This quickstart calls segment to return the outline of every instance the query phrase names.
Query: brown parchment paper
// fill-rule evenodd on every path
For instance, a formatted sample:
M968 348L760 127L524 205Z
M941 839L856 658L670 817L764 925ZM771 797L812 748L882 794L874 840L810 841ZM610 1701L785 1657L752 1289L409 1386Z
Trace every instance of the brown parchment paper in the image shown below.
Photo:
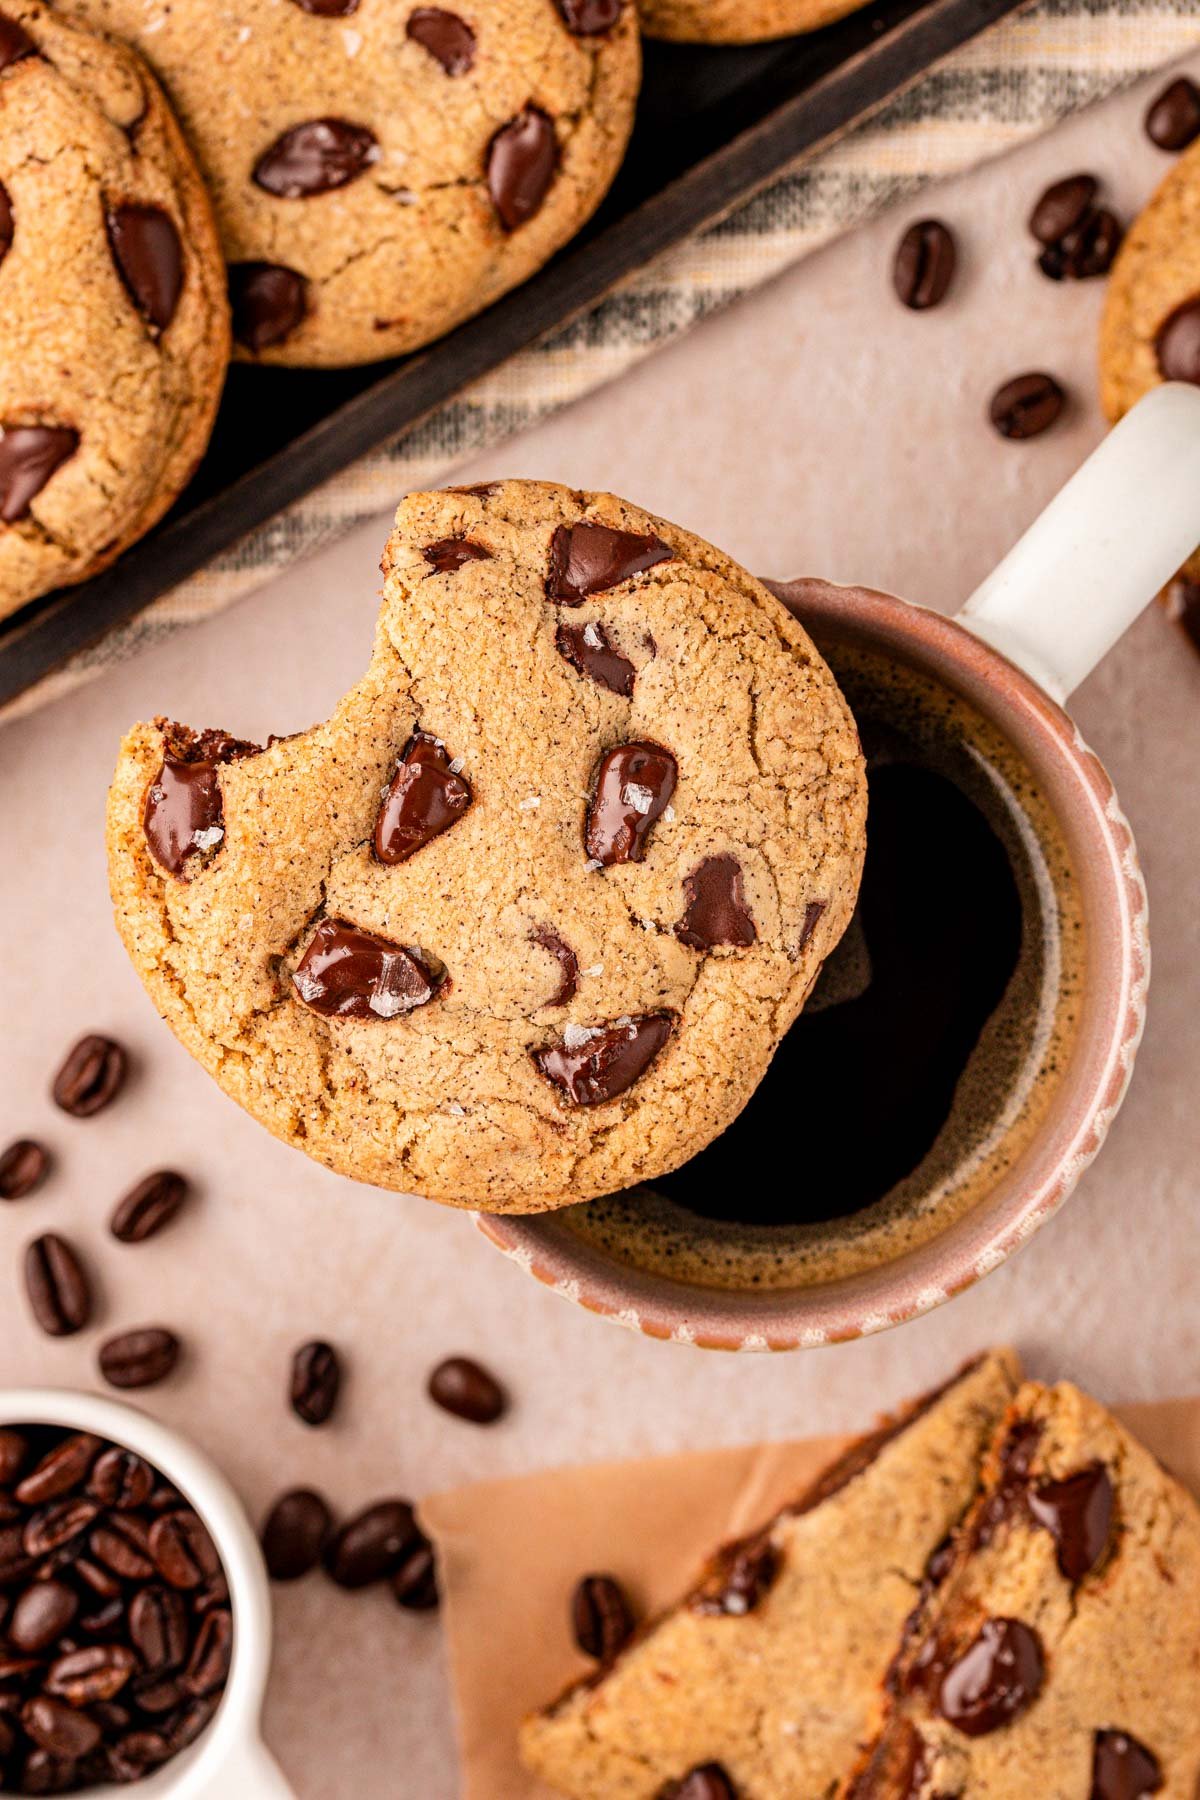
M443 1589L443 1620L459 1725L463 1800L551 1800L551 1791L522 1770L516 1754L516 1730L521 1718L593 1665L578 1653L569 1630L569 1597L578 1578L588 1572L610 1572L623 1584L639 1618L677 1597L717 1543L758 1526L806 1485L849 1441L846 1437L822 1437L559 1470L515 1479L474 1484L427 1498L421 1509L423 1523L437 1545ZM1200 1399L1114 1407L1115 1415L1200 1498L1200 1403Z

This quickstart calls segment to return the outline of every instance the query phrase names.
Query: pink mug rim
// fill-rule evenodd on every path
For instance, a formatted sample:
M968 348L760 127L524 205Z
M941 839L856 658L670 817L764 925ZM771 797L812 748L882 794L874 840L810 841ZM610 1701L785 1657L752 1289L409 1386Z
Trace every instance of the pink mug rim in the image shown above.
M998 723L1040 774L1067 833L1079 880L1087 938L1087 981L1078 1033L1061 1087L1034 1139L989 1196L938 1236L889 1264L822 1286L739 1293L676 1282L618 1262L564 1228L560 1214L474 1215L477 1228L506 1256L565 1299L650 1337L724 1350L783 1350L848 1341L916 1318L968 1288L1007 1260L1064 1203L1101 1147L1127 1090L1144 1026L1150 964L1147 896L1132 832L1107 773L1069 715L1028 675L953 619L883 593L813 580L767 584L783 599L796 598L799 617L815 636L864 637L941 678Z

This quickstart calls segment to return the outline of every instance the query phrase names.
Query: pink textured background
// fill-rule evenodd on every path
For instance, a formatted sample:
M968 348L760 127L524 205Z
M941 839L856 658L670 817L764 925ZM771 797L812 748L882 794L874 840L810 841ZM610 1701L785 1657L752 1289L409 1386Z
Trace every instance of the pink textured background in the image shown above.
M146 1404L191 1432L225 1464L256 1517L277 1488L304 1480L342 1506L560 1463L854 1427L989 1339L1017 1340L1034 1374L1071 1374L1110 1399L1153 1399L1200 1384L1195 1207L1200 1156L1197 856L1200 845L1200 663L1157 609L1148 613L1075 699L1080 726L1110 766L1141 844L1150 888L1155 969L1149 1028L1129 1101L1099 1162L1062 1215L1013 1263L949 1307L897 1333L805 1357L722 1359L624 1334L566 1306L501 1261L461 1215L350 1185L272 1141L215 1089L158 1022L110 928L101 836L104 791L122 729L158 711L254 737L308 726L355 680L368 657L384 519L256 596L0 736L3 1078L0 1082L0 1143L21 1132L46 1138L58 1164L41 1194L0 1211L0 1382L89 1383L102 1332L162 1319L187 1339L187 1362ZM834 246L633 374L457 478L509 473L614 489L712 538L760 573L863 581L953 610L1098 438L1092 355L1102 284L1053 285L1036 274L1022 220L1044 183L1080 167L1096 170L1123 216L1136 209L1168 162L1140 137L1144 92L1111 102L1039 143ZM436 1620L402 1615L383 1592L347 1598L316 1577L277 1594L278 1652L265 1729L303 1800L452 1799L456 1786L452 1722ZM52 1344L29 1323L16 1276L21 1245L47 1228L64 1229L88 1256L101 1300L95 1329ZM68 1043L88 1028L113 1032L136 1053L137 1079L111 1112L82 1124L55 1113L46 1084ZM927 210L953 223L964 258L954 297L935 314L907 315L889 293L888 266L897 231ZM503 1374L516 1396L511 1418L486 1434L439 1415L422 1396L427 1367L449 1351L476 1352ZM1069 420L1026 447L1001 443L981 420L998 381L1038 365L1054 370L1077 395ZM112 1201L140 1173L169 1162L196 1179L195 1206L157 1241L124 1249L103 1230ZM316 1334L343 1347L350 1372L337 1423L313 1433L292 1418L282 1399L289 1349Z

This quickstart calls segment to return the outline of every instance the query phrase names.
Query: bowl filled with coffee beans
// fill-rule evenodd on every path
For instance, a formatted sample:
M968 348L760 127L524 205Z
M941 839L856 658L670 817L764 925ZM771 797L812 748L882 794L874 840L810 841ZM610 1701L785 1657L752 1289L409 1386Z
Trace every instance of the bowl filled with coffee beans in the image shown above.
M262 1743L259 1722L271 1648L270 1603L262 1554L238 1498L221 1472L189 1441L125 1403L68 1390L0 1390L0 1793L98 1795L132 1783L154 1799L244 1795L263 1800L291 1800L291 1791Z

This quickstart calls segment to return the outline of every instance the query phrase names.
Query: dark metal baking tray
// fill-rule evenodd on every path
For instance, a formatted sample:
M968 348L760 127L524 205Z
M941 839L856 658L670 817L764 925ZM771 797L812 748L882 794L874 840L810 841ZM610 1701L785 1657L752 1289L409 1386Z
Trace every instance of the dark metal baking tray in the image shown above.
M392 362L340 372L232 367L209 451L188 489L162 523L106 572L84 584L41 598L0 624L0 701L11 698L340 469L417 422L473 380L593 305L619 280L672 243L718 218L814 144L830 137L910 83L937 60L1023 0L880 0L821 32L768 45L731 48L646 44L644 84L629 154L607 200L585 230L537 275L489 309L425 350Z

